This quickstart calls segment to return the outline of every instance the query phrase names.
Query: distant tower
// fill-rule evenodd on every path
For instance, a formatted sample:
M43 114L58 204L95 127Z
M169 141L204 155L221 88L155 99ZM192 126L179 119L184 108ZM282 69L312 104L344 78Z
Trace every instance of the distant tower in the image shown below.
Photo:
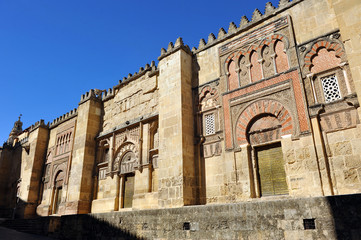
M23 123L22 123L20 119L22 115L23 114L20 114L19 119L15 122L13 127L9 135L9 137L7 141L8 146L9 145L13 145L15 138L23 131L22 128Z

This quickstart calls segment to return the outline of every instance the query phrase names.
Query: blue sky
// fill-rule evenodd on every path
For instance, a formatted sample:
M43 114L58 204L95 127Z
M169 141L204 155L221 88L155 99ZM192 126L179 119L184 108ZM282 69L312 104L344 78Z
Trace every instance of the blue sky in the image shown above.
M107 89L117 84L119 80L131 73L138 72L139 68L152 61L157 61L162 47L167 48L169 41L175 42L178 37L182 37L185 44L197 47L201 38L207 39L211 31L217 36L219 30L222 26L227 32L230 21L238 25L243 14L250 19L256 7L263 13L267 0L239 1L194 1L187 0L170 2L166 1L76 0L0 0L0 84L1 94L0 127L0 146L7 139L14 122L22 113L23 129L42 119L48 122L77 107L81 95L93 88ZM278 0L271 0L273 6L278 6Z

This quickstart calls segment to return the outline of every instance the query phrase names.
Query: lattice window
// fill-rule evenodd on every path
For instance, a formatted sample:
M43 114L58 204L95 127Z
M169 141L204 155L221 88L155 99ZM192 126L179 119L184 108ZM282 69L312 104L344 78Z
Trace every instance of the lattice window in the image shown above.
M331 102L336 100L341 99L341 95L340 90L337 79L336 75L332 75L325 77L321 78L322 85L325 98L325 102Z
M215 134L215 116L212 112L212 114L205 115L205 135L208 135Z

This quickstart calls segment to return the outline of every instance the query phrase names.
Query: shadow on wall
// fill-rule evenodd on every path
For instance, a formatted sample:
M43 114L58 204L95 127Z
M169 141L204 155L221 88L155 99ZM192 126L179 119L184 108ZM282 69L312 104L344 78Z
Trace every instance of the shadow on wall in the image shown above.
M105 221L97 219L90 215L82 214L84 215L55 216L43 217L39 217L31 219L20 219L8 220L0 224L1 226L13 229L22 232L47 236L57 239L68 240L80 239L95 240L102 239L125 240L142 240L145 238L138 237L111 224Z
M334 196L326 197L330 208L331 213L333 217L335 232L337 239L344 239L357 240L361 239L361 207L360 194L356 194L352 195L346 195ZM316 228L318 224L327 226L321 226L322 228L326 228L332 225L332 223L318 223L316 220Z
M90 215L75 215L71 216L65 216L61 217L61 222L59 230L59 236L54 235L60 239L87 239L91 240L100 239L128 240L142 240L145 238L138 237L131 233L123 230L116 226L115 226L104 220L98 219Z

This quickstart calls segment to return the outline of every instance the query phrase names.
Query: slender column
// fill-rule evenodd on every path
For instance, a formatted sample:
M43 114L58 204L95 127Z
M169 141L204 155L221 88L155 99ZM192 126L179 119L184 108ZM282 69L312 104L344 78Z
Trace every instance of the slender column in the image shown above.
M120 180L121 180L119 176L119 174L118 172L115 176L116 186L116 195L114 203L114 211L118 211L119 210L120 191Z
M238 80L238 87L242 86L241 85L240 80L240 73L239 75L240 71L240 68L236 68L235 70L237 74Z
M315 104L319 103L318 102L318 99L317 98L315 89L314 84L313 76L314 74L312 73L310 74L308 74L307 77L311 83L312 89L312 91L314 99Z
M249 78L249 83L252 83L252 77L250 68L252 67L252 64L247 64L246 66L248 70Z
M264 59L262 58L263 59L259 59L258 62L260 65L261 69L262 79L264 79L264 74L263 65Z
M271 55L271 57L274 69L275 74L279 73L277 72L277 68L276 64L275 59L277 55L277 53L276 55L275 53Z
M344 77L346 86L347 92L348 95L352 94L352 93L349 80L347 74L346 70L345 69L345 65L348 63L344 62L339 65L342 70Z

